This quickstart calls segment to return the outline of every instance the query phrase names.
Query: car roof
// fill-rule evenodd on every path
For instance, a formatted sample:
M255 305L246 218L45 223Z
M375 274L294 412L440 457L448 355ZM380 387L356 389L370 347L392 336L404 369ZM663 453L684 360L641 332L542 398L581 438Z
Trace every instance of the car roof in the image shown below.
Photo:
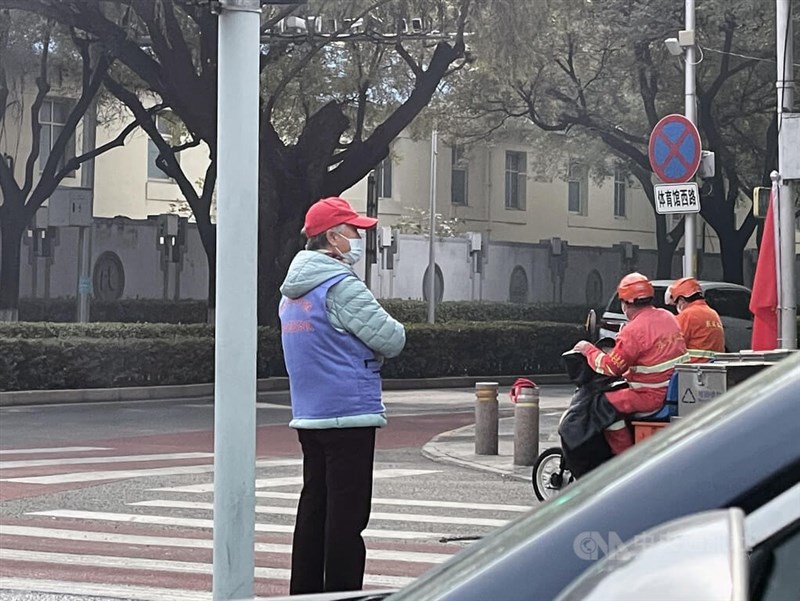
M747 287L742 285L719 281L712 281L700 280L699 283L702 289L732 289L741 290L749 292L752 291ZM654 287L665 288L673 284L675 280L652 280L651 282Z
M800 470L800 440L797 436L796 382L800 379L800 353L796 353L779 364L752 377L662 433L647 440L578 481L539 508L462 551L458 555L389 598L393 601L427 599L446 601L485 601L499 596L508 601L551 600L604 553L587 556L582 541L627 541L656 525L701 511L737 506L749 513L798 481Z

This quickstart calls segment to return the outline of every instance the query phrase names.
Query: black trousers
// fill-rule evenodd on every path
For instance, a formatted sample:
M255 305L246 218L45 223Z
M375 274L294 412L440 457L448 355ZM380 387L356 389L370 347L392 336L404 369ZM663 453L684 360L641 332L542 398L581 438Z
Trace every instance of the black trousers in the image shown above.
M315 430L297 430L303 453L303 487L298 506L293 542L290 594L303 594L323 592L357 590L362 589L365 565L366 550L361 533L367 526L371 508L373 465L376 427Z

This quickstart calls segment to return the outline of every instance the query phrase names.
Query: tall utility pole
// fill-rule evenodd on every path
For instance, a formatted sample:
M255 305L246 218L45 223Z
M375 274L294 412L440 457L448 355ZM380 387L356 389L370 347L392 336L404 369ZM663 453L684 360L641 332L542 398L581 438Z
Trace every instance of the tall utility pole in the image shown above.
M88 323L90 315L90 297L92 288L91 271L91 245L93 225L93 206L95 186L95 159L93 158L84 163L81 167L81 187L89 190L91 195L91 201L88 206L90 225L78 227L79 239L78 272L77 305L76 317L78 323ZM83 118L83 153L86 154L96 149L97 104L95 99L90 105Z
M428 308L427 321L431 324L435 323L436 287L435 288L436 278L435 246L436 226L436 200L437 168L438 144L438 131L434 129L431 135L431 168L430 191L429 222L429 258L427 279L428 301Z
M260 0L221 0L219 11L218 57L218 135L217 139L218 183L216 298L214 462L213 601L252 599L254 594L256 382L258 171L258 136L260 80Z
M777 112L779 145L778 170L781 177L779 188L777 214L779 218L778 228L780 239L780 248L776 248L780 257L780 268L777 273L779 282L778 309L779 327L778 348L793 349L797 347L796 299L795 278L795 223L793 185L788 173L789 162L797 163L796 153L800 152L796 145L782 143L781 138L788 134L783 126L785 113L792 113L794 98L794 79L793 30L790 0L776 0L777 89ZM790 152L796 156L789 156Z
M685 58L685 117L696 125L697 121L696 110L696 78L695 74L696 60L696 47L694 43L695 29L695 0L685 0L685 30L692 43L686 47ZM686 213L685 218L685 227L684 244L685 250L683 270L683 277L696 276L696 267L697 213Z

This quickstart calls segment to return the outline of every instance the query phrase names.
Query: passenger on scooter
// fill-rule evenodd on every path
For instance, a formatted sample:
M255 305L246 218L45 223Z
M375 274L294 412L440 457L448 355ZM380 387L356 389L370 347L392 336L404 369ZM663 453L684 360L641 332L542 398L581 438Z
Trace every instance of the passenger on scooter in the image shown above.
M678 311L677 320L685 340L691 363L705 363L714 358L717 353L725 352L725 341L723 325L717 312L706 303L701 286L694 277L685 277L674 282L665 292L665 305L675 305Z
M663 407L669 382L676 365L689 359L685 342L676 318L669 311L653 307L654 288L647 277L639 273L631 273L622 278L617 289L623 311L629 322L619 331L614 348L605 353L587 341L578 342L574 349L584 355L593 369L600 374L622 376L628 381L629 388L607 392L606 397L620 415L621 420L611 425L604 433L613 454L618 454L633 445L632 433L624 419L642 414L653 414Z

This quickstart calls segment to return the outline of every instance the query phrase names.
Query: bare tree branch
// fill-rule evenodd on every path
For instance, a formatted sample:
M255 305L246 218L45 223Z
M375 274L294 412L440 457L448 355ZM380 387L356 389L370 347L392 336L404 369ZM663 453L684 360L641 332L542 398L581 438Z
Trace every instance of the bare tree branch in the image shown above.
M421 65L410 55L401 42L399 42L395 45L395 49L400 56L408 65L417 78L424 76L424 71Z
M36 79L37 93L31 108L31 149L26 161L24 183L22 187L23 197L27 198L33 186L35 164L39 156L41 132L40 112L46 96L50 90L48 79L48 62L50 46L51 32L49 25L45 31L42 43L42 53L40 59L40 67L39 74Z

